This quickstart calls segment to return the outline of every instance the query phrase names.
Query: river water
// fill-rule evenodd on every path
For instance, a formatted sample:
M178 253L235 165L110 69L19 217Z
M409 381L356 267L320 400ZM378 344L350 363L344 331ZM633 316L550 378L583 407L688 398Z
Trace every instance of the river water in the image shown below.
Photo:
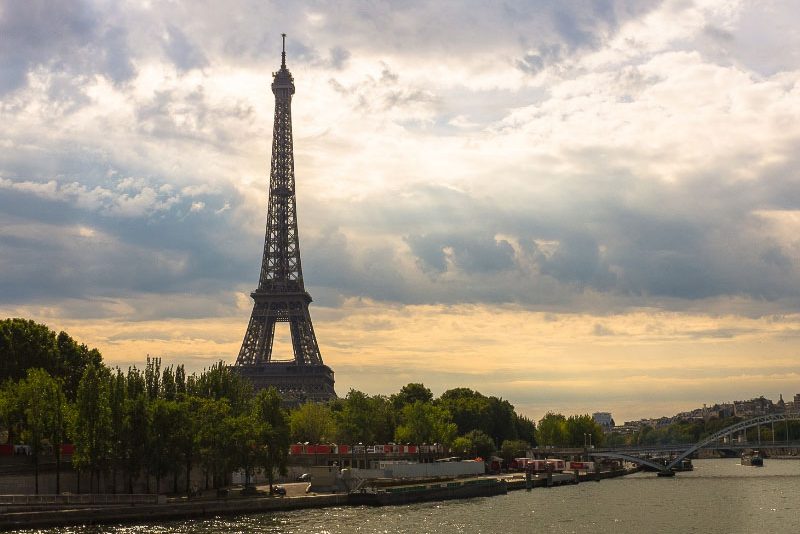
M800 533L800 460L766 460L763 468L741 466L738 459L715 460L696 460L694 472L679 473L673 478L660 478L651 473L639 473L625 477L556 488L515 491L503 496L378 508L344 507L152 524L52 529L35 532L62 533L274 533L278 534L479 533L623 533L675 532L682 533Z

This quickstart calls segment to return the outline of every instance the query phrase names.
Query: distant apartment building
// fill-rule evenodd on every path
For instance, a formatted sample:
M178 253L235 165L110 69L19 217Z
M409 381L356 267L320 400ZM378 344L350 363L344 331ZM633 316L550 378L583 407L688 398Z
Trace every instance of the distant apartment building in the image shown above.
M615 426L615 423L612 416L610 412L596 412L592 414L593 421L598 424L602 429L604 433L609 433L613 431Z

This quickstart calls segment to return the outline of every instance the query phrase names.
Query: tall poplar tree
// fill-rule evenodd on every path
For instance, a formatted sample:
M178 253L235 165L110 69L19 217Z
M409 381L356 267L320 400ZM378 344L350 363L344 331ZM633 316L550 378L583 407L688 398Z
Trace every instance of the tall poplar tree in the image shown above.
M95 489L94 479L97 479L97 490L99 490L100 473L106 465L110 454L111 418L110 398L108 372L105 368L95 365L91 365L86 368L78 386L73 434L75 443L75 451L72 459L73 463L79 470L88 468L91 474L90 491Z

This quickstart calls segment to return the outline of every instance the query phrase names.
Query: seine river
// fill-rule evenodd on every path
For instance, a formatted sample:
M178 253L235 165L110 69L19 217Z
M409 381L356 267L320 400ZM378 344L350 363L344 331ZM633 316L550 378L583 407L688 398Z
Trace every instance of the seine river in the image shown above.
M655 532L702 533L800 533L800 460L766 460L763 468L741 466L737 459L724 460L696 460L694 472L679 473L673 478L659 478L651 473L641 473L621 478L548 489L541 488L530 491L514 491L504 496L379 508L347 507L253 515L209 520L199 520L125 526L53 529L39 532L62 533L225 533L334 534L366 533L527 533L532 532L565 533L646 533Z

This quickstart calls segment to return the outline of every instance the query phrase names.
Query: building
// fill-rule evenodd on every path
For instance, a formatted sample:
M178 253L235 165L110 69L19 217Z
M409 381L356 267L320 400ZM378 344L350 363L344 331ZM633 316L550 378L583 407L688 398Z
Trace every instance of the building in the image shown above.
M610 412L596 412L592 414L592 418L602 429L604 433L611 433L614 429L615 423Z

